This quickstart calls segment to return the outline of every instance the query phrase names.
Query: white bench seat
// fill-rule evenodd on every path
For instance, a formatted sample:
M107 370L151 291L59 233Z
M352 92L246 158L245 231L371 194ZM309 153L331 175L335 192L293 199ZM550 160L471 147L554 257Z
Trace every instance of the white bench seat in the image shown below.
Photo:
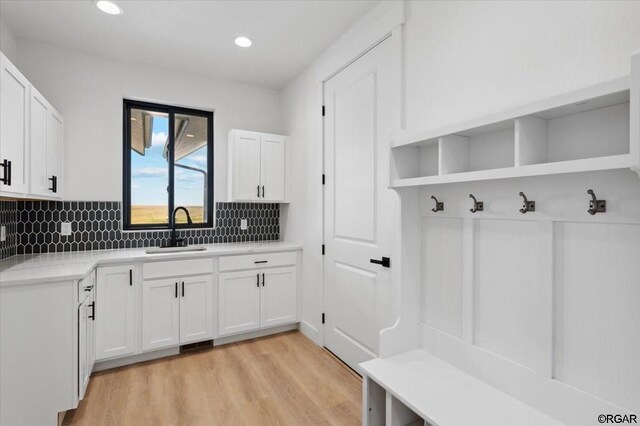
M562 426L563 424L476 378L431 355L423 350L417 349L384 359L375 359L360 364L367 380L372 380L429 424L435 426ZM365 417L362 424L369 424ZM364 404L372 404L365 400Z

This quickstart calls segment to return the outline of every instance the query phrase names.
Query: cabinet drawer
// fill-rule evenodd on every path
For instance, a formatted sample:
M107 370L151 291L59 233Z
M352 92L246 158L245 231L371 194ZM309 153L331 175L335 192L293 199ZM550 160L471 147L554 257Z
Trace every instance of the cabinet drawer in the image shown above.
M219 270L223 271L258 268L278 266L295 265L297 262L297 252L282 252L280 253L269 253L229 256L222 256L219 260Z
M172 261L148 262L143 264L143 279L148 279L201 274L209 274L213 272L213 263L211 258L204 258L200 259L178 260Z

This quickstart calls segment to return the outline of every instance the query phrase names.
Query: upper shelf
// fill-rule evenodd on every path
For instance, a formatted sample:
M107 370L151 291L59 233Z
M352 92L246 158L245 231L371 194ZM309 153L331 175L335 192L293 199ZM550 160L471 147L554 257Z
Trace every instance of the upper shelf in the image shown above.
M626 169L633 167L630 143L630 78L622 78L463 123L397 138L392 145L391 155L392 167L391 187L402 187L580 172L599 170Z

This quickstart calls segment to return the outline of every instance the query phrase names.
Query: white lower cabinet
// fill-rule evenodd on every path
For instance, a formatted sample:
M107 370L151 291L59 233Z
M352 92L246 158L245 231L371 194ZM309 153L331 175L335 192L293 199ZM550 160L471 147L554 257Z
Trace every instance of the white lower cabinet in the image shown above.
M213 338L213 278L210 274L189 277L146 280L143 283L142 306L142 347L143 351L155 350Z
M263 271L264 277L262 281L260 304L260 325L263 327L295 322L297 317L297 276L295 267L285 267L268 270Z
M157 280L143 281L142 310L142 347L143 351L175 346L179 345L180 315L180 301L178 295L178 283L177 279L161 279Z
M135 293L134 265L123 265L125 266L102 267L97 270L96 299L96 360L101 360L136 353Z
M276 267L224 272L219 274L218 295L218 335L222 336L296 322L298 314L297 266L282 266ZM250 263L262 265L269 262L257 260ZM235 264L242 264L237 257L234 261ZM274 257L270 264L281 259Z
M260 325L260 272L254 271L231 272L219 274L219 290L218 333L220 335L233 334L238 332L257 329Z

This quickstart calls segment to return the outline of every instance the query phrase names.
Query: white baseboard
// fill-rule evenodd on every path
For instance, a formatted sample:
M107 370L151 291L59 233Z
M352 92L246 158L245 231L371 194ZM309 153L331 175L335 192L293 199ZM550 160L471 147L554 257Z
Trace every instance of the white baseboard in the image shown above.
M216 347L222 345L250 339L262 337L283 332L298 329L298 323L292 323L261 330L253 331L245 333L223 337L214 339L214 346Z
M322 346L321 336L319 330L306 321L301 321L299 329L302 333L319 346Z
M93 372L102 371L128 365L152 360L169 356L178 355L180 352L179 347L168 348L160 350L131 356L98 362L94 366Z

